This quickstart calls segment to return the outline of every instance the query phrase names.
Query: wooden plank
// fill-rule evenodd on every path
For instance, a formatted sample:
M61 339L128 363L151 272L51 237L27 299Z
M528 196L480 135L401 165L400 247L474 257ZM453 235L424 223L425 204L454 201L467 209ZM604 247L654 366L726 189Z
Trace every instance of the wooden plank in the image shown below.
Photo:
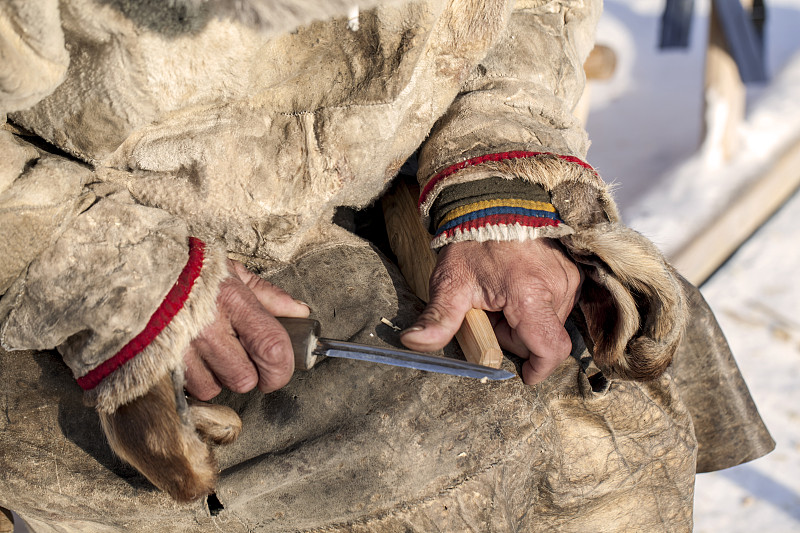
M714 221L670 258L671 263L690 281L696 285L702 284L726 260L800 188L800 140L789 149L762 175L745 187Z

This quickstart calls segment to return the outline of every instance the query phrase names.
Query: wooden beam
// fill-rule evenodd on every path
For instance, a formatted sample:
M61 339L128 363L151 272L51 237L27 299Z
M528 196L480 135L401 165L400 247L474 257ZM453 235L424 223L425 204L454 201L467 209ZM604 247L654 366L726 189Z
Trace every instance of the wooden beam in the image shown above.
M702 284L725 261L800 188L800 141L797 141L763 174L742 189L732 201L711 224L704 228L702 232L673 254L670 261L687 279L696 285Z

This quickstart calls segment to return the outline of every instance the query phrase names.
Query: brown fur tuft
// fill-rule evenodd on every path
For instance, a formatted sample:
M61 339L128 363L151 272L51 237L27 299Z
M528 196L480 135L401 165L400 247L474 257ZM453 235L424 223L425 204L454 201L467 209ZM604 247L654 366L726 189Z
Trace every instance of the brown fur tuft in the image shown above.
M216 444L229 444L236 440L242 429L242 422L238 415L231 409L225 406L207 403L196 400L188 399L190 414L190 418L201 437L208 442Z
M216 462L207 444L200 440L194 427L182 422L177 409L173 383L168 375L161 379L144 395L120 407L112 413L99 411L102 426L111 447L118 456L133 466L158 488L168 493L178 502L189 502L200 498L212 492L217 478Z

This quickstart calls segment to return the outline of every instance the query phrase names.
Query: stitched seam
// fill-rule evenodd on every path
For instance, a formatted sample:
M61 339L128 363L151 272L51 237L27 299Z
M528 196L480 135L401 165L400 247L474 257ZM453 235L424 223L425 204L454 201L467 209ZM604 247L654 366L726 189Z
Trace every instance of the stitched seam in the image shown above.
M141 352L166 328L174 317L183 307L202 269L204 259L205 243L194 237L189 237L189 258L178 279L154 313L143 330L123 347L113 356L96 367L83 376L77 379L78 384L85 390L90 390L99 385L102 380Z

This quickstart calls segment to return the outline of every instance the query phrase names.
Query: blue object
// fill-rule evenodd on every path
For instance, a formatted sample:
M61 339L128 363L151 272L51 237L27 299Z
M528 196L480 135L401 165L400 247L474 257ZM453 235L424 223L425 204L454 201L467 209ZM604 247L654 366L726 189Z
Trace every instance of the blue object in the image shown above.
M689 40L694 4L694 0L667 0L662 17L661 26L661 31L659 47L662 49L671 48L687 48L689 45Z
M763 28L766 15L764 0L754 0L752 13L748 13L739 0L712 0L714 10L717 16L730 52L738 68L743 83L755 83L767 81L763 37ZM660 49L688 47L694 4L694 0L667 0L662 17Z
M713 4L717 14L731 54L737 65L742 81L746 83L767 81L766 71L762 45L755 27L748 14L738 0L713 0Z

